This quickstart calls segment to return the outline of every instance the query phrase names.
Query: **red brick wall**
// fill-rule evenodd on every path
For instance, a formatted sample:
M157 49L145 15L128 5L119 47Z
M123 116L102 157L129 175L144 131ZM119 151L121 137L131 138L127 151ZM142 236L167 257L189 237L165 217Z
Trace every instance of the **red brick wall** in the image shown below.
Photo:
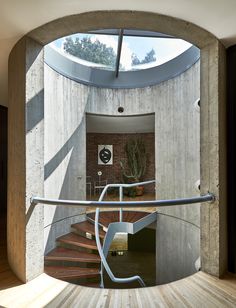
M154 133L127 134L109 134L91 133L87 133L87 164L86 168L87 172L87 176L90 176L92 183L98 179L97 171L102 170L102 175L101 179L108 179L108 183L117 183L122 182L122 176L120 164L120 160L124 160L126 156L124 148L127 141L131 138L142 138L145 143L147 155L147 168L143 180L149 180L155 178L155 146ZM98 165L98 145L100 144L113 145L113 165ZM149 185L145 187L145 191L149 191L153 192L153 185Z

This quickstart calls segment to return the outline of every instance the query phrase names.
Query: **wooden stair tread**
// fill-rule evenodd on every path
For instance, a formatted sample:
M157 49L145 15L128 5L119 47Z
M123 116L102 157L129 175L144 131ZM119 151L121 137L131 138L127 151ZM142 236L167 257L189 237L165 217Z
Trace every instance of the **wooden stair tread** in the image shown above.
M57 239L57 242L65 243L66 244L70 244L75 246L87 248L95 250L97 250L97 248L96 241L94 240L88 239L79 235L76 234L72 232L68 234L62 236Z
M100 258L98 255L90 253L78 251L62 247L58 247L54 249L45 256L45 261L68 261L77 262L96 263L100 263Z
M97 268L81 268L77 267L59 266L45 266L44 270L46 274L47 274L54 277L54 278L61 279L73 279L77 278L94 277L100 274L99 271L101 270Z
M137 212L135 211L127 211L129 212L124 212L123 215L124 219L123 220L128 222L132 222L135 221L134 218L137 214Z
M142 218L143 218L151 213L143 212L136 212L136 213L133 217L129 218L129 222L135 222L141 219Z
M100 212L99 219L99 223L100 223L106 227L111 223L120 221L119 220L119 211L110 211L106 212ZM123 221L125 222L129 222L133 223L146 216L150 214L149 212L135 211L123 211ZM88 216L94 220L95 218L95 213L90 213L86 215Z
M95 231L94 226L93 224L88 222L89 221L86 221L82 222L71 225L71 227L77 230L78 230L89 233L93 235L95 235ZM105 232L100 228L99 232L99 236L102 238L104 238L106 234L106 232Z

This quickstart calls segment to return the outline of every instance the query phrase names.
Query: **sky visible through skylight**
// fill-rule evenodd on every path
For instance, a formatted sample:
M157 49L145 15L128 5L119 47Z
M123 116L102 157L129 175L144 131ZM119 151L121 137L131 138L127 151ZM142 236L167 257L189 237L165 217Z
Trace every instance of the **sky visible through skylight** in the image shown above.
M142 69L148 68L160 65L176 57L185 51L193 45L183 40L175 38L160 38L133 36L124 36L123 39L121 57L120 64L121 62L121 70ZM117 54L118 36L114 35L94 34L89 34L87 33L83 34L79 33L70 36L74 41L77 36L81 39L86 36L91 38L92 41L99 40L101 43L106 44L107 47L112 47L116 55ZM155 55L156 61L150 63L132 66L132 54L134 54L141 60L143 60L148 52L149 52L153 49L155 51ZM65 43L65 38L60 38L51 44L64 52L63 47L64 41Z

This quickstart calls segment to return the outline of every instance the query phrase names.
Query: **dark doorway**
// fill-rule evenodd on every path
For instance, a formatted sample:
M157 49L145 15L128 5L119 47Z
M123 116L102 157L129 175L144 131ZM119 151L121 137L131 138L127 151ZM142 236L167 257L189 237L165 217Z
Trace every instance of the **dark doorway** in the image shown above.
M227 184L228 192L228 255L228 270L231 272L236 273L236 225L235 221L236 217L236 210L235 205L236 201L235 188L236 159L236 132L235 134L236 126L236 106L235 102L236 98L236 87L235 89L236 77L235 69L236 61L236 44L227 49L227 101L227 106L228 110L227 115L227 122L228 136L227 143L228 175L228 186Z
M2 106L0 106L0 215L1 229L6 222L7 204L7 108Z

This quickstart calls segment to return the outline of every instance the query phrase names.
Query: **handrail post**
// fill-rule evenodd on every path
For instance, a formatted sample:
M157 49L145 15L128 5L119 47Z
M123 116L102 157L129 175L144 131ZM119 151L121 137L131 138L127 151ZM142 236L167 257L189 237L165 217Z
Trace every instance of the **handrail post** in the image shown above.
M119 201L122 202L123 200L123 188L121 185L119 188ZM120 210L120 216L119 214L120 218L120 222L122 222L123 218L123 211L121 207Z

